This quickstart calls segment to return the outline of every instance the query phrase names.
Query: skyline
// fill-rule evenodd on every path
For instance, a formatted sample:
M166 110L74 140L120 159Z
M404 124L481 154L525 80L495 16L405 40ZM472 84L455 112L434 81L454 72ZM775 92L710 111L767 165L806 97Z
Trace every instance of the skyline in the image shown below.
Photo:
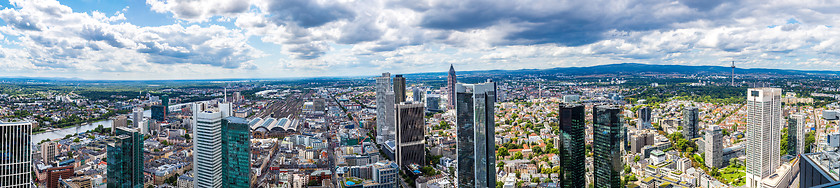
M708 1L659 2L631 1L612 3L604 10L602 2L572 2L534 1L530 3L477 1L342 1L338 2L257 0L181 2L176 0L118 1L99 2L95 1L11 0L0 5L0 40L0 77L57 77L93 80L142 80L317 77L369 76L381 72L421 73L445 71L445 66L453 64L461 71L491 70L542 69L558 67L578 67L622 63L728 66L731 60L739 67L756 68L840 71L837 67L839 30L833 27L839 15L830 11L840 7L840 3L808 1L740 1L736 2Z

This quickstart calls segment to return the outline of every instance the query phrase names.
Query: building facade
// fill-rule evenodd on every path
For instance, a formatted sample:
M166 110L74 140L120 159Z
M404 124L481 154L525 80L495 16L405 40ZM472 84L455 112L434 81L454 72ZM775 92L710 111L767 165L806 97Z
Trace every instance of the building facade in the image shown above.
M376 101L376 130L377 134L376 141L377 143L382 144L387 141L386 137L388 128L389 127L386 107L393 104L386 100L386 95L391 89L391 82L390 73L382 73L381 77L375 77L376 83L375 89L376 95L375 99ZM393 99L389 101L394 101Z
M401 169L405 167L405 166L413 163L421 166L426 165L425 158L425 131L424 108L422 103L402 103L396 106L397 138L397 143L396 160Z
M458 187L496 187L495 156L494 128L495 122L494 116L495 92L495 84L493 81L480 84L456 84L454 88L456 93L456 108L457 136L456 138L457 146L456 154L458 158L457 181Z
M143 113L144 109L141 107L134 107L132 113L132 120L133 128L139 128L143 119Z
M752 88L747 90L747 110L746 157L746 178L748 187L757 187L761 185L761 179L769 176L774 173L780 162L780 135L782 122L781 89L779 88Z
M560 104L559 109L558 117L560 129L559 138L555 145L560 152L559 159L562 170L559 173L561 187L567 188L576 187L581 187L585 185L585 155L586 151L585 146L585 106L578 104Z
M158 121L165 121L167 115L167 111L165 106L161 105L155 105L151 107L151 118Z
M45 142L40 145L41 155L42 160L47 164L52 164L52 163L55 159L55 158L59 153L59 144L55 142L49 141L50 142Z
M640 129L652 129L651 116L651 112L652 112L650 107L645 106L637 110L639 123L638 121L637 128Z
M246 119L232 116L223 118L221 125L222 147L222 163L223 187L236 188L246 188L250 187L250 180L251 176L250 171L250 156L251 152L250 143L250 128Z
M447 109L450 109L455 107L456 95L456 75L453 64L452 66L451 64L448 74L447 83L448 102Z
M115 129L115 142L108 144L106 148L107 156L107 188L122 188L126 187L137 188L142 188L144 183L143 166L143 135L134 129L124 127L120 127Z
M222 128L221 124L222 119L230 116L232 109L230 103L218 103L219 109L201 109L205 106L197 103L193 105L193 117L192 121L194 137L193 142L193 158L194 186L197 188L218 188L223 187L222 175L222 142L221 136Z
M802 113L797 113L790 116L788 120L788 136L789 149L788 154L795 156L799 154L804 154L805 145L804 144L804 138L807 131L807 127L805 127L805 119L806 115Z
M704 140L705 148L704 146L705 153L705 157L704 161L707 167L715 167L720 168L725 166L722 159L723 155L722 135L722 131L720 127L716 125L714 125L707 128L704 136Z
M395 100L394 104L398 104L406 101L406 78L401 75L396 75L393 79L393 91L395 96Z
M0 122L0 150L0 156L3 156L3 160L0 160L0 187L19 188L26 188L31 187L33 180L31 175L32 171L31 136L32 124L28 122Z
M682 112L683 117L682 122L683 120L682 127L683 125L682 133L685 139L690 140L699 137L698 131L699 123L699 109L695 107L686 107Z
M622 124L621 109L614 106L595 106L593 110L593 170L594 187L599 188L617 188L621 186L620 172L624 169L621 159L621 146L624 134L624 130Z

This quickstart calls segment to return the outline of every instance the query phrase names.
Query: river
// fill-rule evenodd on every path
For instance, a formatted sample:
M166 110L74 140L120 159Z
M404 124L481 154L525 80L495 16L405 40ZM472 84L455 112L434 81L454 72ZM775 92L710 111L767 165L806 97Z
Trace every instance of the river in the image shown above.
M66 135L70 135L78 133L83 133L89 130L93 130L100 125L106 128L112 127L112 120L101 120L93 123L77 127L70 127L48 132L41 133L33 135L31 135L31 140L32 144L36 144L45 139L49 139L52 140L60 138L64 138ZM151 117L151 113L149 109L144 112L144 117Z

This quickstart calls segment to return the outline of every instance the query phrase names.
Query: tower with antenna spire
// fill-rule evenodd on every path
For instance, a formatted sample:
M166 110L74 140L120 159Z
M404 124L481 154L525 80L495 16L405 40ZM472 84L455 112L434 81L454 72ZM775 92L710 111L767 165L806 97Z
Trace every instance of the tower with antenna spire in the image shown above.
M731 86L735 87L733 86L735 86L734 81L734 71L736 67L735 68L734 61L732 61L731 66Z

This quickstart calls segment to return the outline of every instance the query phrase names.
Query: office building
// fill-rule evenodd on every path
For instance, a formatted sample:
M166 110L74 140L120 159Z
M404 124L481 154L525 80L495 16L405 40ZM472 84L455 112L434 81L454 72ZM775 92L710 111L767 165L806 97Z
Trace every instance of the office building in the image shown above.
M410 164L425 165L425 149L424 145L425 137L425 131L424 108L422 103L415 103L405 102L396 106L397 140L396 161L400 168L403 168Z
M699 124L698 126L699 120L699 109L695 107L686 107L682 112L683 117L682 120L683 121L682 126L683 127L682 132L684 138L688 140L699 137L698 130Z
M451 65L448 73L447 84L448 102L447 109L450 109L455 107L456 95L456 75L453 64Z
M144 109L141 107L134 107L132 111L132 119L133 127L131 128L139 128L141 123L143 119L143 115Z
M640 153L644 150L641 150L646 146L655 144L655 138L654 134L649 133L645 132L639 132L639 133L632 136L631 135L630 142L631 148L629 152L633 154Z
M428 94L424 97L426 98L425 100L426 108L428 111L435 112L441 111L440 104L440 95L436 94Z
M652 129L651 116L651 112L652 112L650 107L645 106L643 107L642 107L637 110L638 116L637 128L640 129Z
M138 188L142 188L144 183L143 166L143 135L136 130L124 127L116 128L114 142L108 144L106 148L107 158L107 188L121 188L125 187Z
M455 98L457 102L455 106L457 127L456 137L457 147L456 154L458 159L457 174L458 180L457 187L496 187L495 156L494 128L495 122L494 116L495 92L495 83L492 81L480 84L456 84L454 88L456 94Z
M250 146L250 128L247 120L243 118L235 117L232 116L223 118L221 123L222 149L222 161L223 187L234 188L246 188L250 187L250 155L251 151Z
M74 167L71 165L67 166L59 167L48 168L43 172L47 174L46 183L46 187L49 188L58 188L60 183L58 179L65 179L70 178L74 176Z
M406 101L406 78L401 75L396 75L393 79L393 90L395 97L395 103L393 104L398 104Z
M59 150L59 144L55 142L49 141L40 144L41 155L41 159L43 160L45 164L52 164L55 159L56 156L60 153Z
M32 176L32 169L31 136L32 124L28 122L20 121L14 122L0 122L0 150L0 156L2 156L2 160L0 160L0 187L14 187L19 188L30 187L33 181Z
M621 109L614 106L595 106L593 110L593 142L592 146L593 156L593 179L594 187L599 188L617 188L621 186L620 174L623 169L623 165L621 159L621 145L625 131L622 124Z
M165 121L167 114L166 107L162 105L155 105L151 107L151 118L157 121Z
M788 150L789 148L788 154L795 156L799 154L804 154L804 137L806 134L805 119L806 115L802 113L797 113L790 116L788 120L788 144L789 142Z
M746 177L747 181L746 186L751 187L757 187L761 185L761 179L769 176L774 173L780 162L780 135L782 122L781 92L781 88L752 88L747 90L747 119L746 126L747 130L746 135Z
M580 101L580 95L564 95L563 98L563 103L578 103L576 102Z
M382 187L385 188L389 187L394 188L398 187L398 179L397 179L399 172L398 165L394 163L390 162L378 162L371 165L371 170L372 174L371 176L374 182L378 184Z
M376 83L375 89L376 95L375 99L376 101L376 134L376 143L382 144L387 141L386 137L388 128L393 125L389 123L387 116L387 106L394 106L393 99L389 100L386 100L387 96L386 95L391 89L391 82L390 73L382 73L381 77L375 77Z
M713 125L705 130L704 140L705 148L704 146L705 153L705 157L704 161L707 167L714 167L721 168L726 166L722 158L723 157L722 132L721 128L717 125Z
M232 110L230 103L218 103L218 109L202 109L203 105L196 103L193 107L192 129L194 137L193 142L193 158L194 186L204 188L218 188L223 187L222 174L222 140L221 136L222 128L222 119L231 116Z
M840 174L837 173L840 168L840 153L836 152L823 152L819 153L812 153L802 154L799 163L800 172L799 177L799 187L803 188L820 187L835 187L840 186Z
M412 97L414 102L417 103L424 102L422 101L423 99L424 93L423 89L419 87L415 87L412 92L413 92Z
M580 187L585 185L585 156L586 152L585 145L585 110L583 105L577 104L564 104L560 103L558 117L560 130L559 137L555 145L560 152L559 158L561 163L557 165L563 170L559 172L559 179L560 187Z
M121 127L134 128L132 127L128 127L127 120L127 116L123 115L118 115L111 119L112 121L112 133L115 133L116 128Z

